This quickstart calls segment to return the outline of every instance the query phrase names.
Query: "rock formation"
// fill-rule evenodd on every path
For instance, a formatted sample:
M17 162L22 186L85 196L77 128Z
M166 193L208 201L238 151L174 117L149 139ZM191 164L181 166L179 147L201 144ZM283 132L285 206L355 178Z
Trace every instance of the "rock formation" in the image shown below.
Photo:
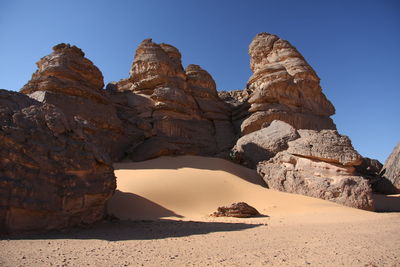
M281 121L275 120L269 126L246 135L240 138L235 145L234 150L241 163L251 168L255 168L258 162L267 160L275 156L278 152L288 149L287 143L298 138L299 136L296 130L290 125Z
M368 210L374 209L370 186L367 180L357 174L355 167L361 164L362 158L353 148L348 137L339 135L336 130L324 130L320 131L308 130L297 130L301 138L288 142L288 149L279 153L273 158L268 161L260 162L257 167L258 171L270 188L291 193L295 193L324 199L352 207Z
M91 61L84 57L83 51L75 46L67 44L60 44L53 47L53 53L44 57L37 62L38 69L32 76L32 78L20 91L41 102L55 105L58 108L66 115L68 121L74 124L74 128L79 128L83 139L87 142L95 144L99 149L103 149L115 160L120 159L123 155L123 150L129 143L129 134L126 133L121 122L117 116L116 111L103 88L104 85L102 73Z
M62 228L82 224L90 224L103 218L105 203L115 190L115 178L109 155L101 151L94 145L85 141L79 128L72 124L61 110L51 104L38 102L22 94L0 89L0 231L45 230Z
M215 212L210 216L217 217L229 217L246 218L250 217L259 216L260 214L255 208L251 206L244 202L237 202L239 203L234 203L230 206L226 206L218 207L217 212Z
M115 102L119 99L127 99L132 113L137 113L137 118L142 124L138 127L145 131L145 137L142 142L129 148L130 158L134 160L143 160L163 155L180 154L214 155L224 151L227 152L233 145L235 136L229 115L229 106L219 99L216 89L216 85L209 73L197 65L190 65L184 70L181 63L181 55L175 47L167 44L157 44L146 38L137 49L130 72L130 77L108 86L110 92ZM119 114L126 111L117 108Z
M52 53L37 62L38 69L19 93L0 90L0 229L9 231L58 229L84 223L91 223L104 217L104 203L113 193L116 185L111 162L124 159L138 161L165 155L189 154L226 157L232 152L243 164L257 169L270 188L331 200L348 206L371 210L373 207L370 184L386 193L388 189L382 181L391 181L400 190L399 165L399 145L383 166L384 179L377 175L381 166L377 162L363 158L355 151L347 137L339 135L330 117L336 110L322 92L317 75L297 50L288 42L274 35L263 33L256 36L249 47L252 74L245 90L217 92L215 82L209 73L197 65L182 66L180 52L173 46L146 39L137 48L128 78L108 84L105 91L102 73L84 54L80 48L66 44L55 45ZM232 206L220 208L215 216L244 216L258 214L255 209L239 202Z
M394 149L387 159L386 160L384 165L382 169L382 176L393 184L396 189L394 189L392 193L400 193L400 142Z
M241 129L242 135L261 129L265 123L269 123L275 120L279 120L287 122L297 129L312 129L316 130L327 129L336 129L335 125L329 117L336 112L333 106L323 93L319 83L319 79L315 72L298 51L288 42L274 35L266 33L260 33L253 40L249 47L249 53L251 60L251 69L253 73L248 82L247 87L251 93L248 103L251 105L249 109L250 114L241 124Z

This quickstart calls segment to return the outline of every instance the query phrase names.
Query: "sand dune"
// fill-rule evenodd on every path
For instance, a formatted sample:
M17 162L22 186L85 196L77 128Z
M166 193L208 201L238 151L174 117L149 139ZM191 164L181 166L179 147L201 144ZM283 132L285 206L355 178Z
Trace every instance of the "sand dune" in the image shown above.
M34 235L17 235L0 241L0 266L226 266L400 266L400 213L375 213L349 208L326 201L266 189L255 172L221 159L184 156L180 157L164 157L144 162L115 164L118 190L108 204L108 211L123 220L105 221L85 229L72 229L68 231ZM239 201L246 201L268 216L248 219L232 218L214 218L206 216L222 205L227 205ZM378 196L382 209L391 209L390 204L399 200L399 196Z
M131 163L118 163L114 165L117 178L117 191L114 197L109 201L108 212L118 218L134 220L155 219L212 220L208 216L220 206L231 204L235 202L243 201L255 207L259 212L272 218L297 216L296 221L300 220L306 223L324 222L370 219L376 217L375 213L368 212L342 206L331 202L299 195L285 193L265 188L264 183L255 171L243 167L222 159L193 156L183 156L179 157L163 157L143 162Z

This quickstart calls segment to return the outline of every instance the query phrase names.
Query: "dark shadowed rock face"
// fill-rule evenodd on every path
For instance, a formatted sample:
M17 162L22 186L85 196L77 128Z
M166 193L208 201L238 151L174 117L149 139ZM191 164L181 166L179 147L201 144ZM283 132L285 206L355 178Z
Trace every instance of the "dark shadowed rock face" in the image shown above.
M382 176L391 182L397 190L397 192L400 192L400 142L394 149L390 155L386 160L384 165L382 169Z
M217 212L215 212L210 216L217 217L229 217L246 218L250 217L259 216L260 214L255 208L251 206L244 202L237 202L239 203L234 203L230 206L226 206L218 207Z
M300 137L293 141L288 142L288 149L279 153L273 158L267 161L260 162L257 167L257 171L263 177L269 188L287 192L300 194L329 200L347 206L368 210L373 210L374 206L371 193L372 193L368 180L357 174L356 170L356 166L360 165L362 160L361 156L354 150L348 137L340 135L334 130L325 130L321 131L307 130L298 130Z
M8 91L0 90L0 225L3 231L41 230L58 229L81 224L89 224L103 218L105 203L115 190L115 178L109 155L104 153L92 144L85 141L79 127L67 119L66 115L54 105L36 101L22 94Z

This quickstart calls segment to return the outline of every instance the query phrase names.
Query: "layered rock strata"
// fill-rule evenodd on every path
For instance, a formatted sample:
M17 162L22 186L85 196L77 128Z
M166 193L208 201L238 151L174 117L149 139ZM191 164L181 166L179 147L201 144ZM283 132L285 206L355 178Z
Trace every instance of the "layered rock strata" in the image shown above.
M143 160L163 155L180 154L214 155L224 151L226 152L232 147L235 136L229 115L229 106L219 99L216 89L216 85L209 73L197 65L190 65L184 70L181 63L181 55L175 47L167 44L157 44L146 38L139 46L136 51L129 78L107 86L115 102L124 98L128 100L131 111L137 114L137 118L142 122L141 128L145 133L145 138L140 144L136 144L129 149L131 160ZM120 108L118 113L125 112Z
M324 130L320 131L308 130L297 130L301 138L288 142L288 149L278 153L271 160L260 162L257 167L257 170L270 188L291 193L295 193L328 200L347 206L368 210L373 210L374 206L371 193L372 193L368 180L357 174L356 167L362 163L362 157L354 150L348 137L340 135L334 130Z
M373 208L370 184L384 192L388 192L385 181L399 189L399 145L383 166L382 177L377 174L381 166L377 162L363 158L354 150L349 139L338 134L330 117L336 110L322 92L318 76L297 50L288 42L272 34L262 33L256 36L249 47L252 74L245 90L217 92L215 82L209 73L197 65L182 66L180 51L171 45L154 43L151 39L144 40L137 49L128 78L108 84L105 91L102 73L77 47L66 44L55 45L52 53L38 61L38 69L19 93L0 91L0 228L7 231L55 229L96 221L104 217L104 202L114 193L115 181L111 162L126 159L138 161L165 155L191 154L211 156L227 156L236 142L233 151L243 165L256 167L270 188L329 200L345 205L369 210Z
M0 231L12 232L17 231L58 229L83 224L89 224L104 218L104 209L106 200L111 197L115 189L115 178L111 162L108 154L101 151L94 145L85 141L79 127L73 124L61 110L52 104L38 102L22 94L0 89Z
M260 33L253 40L249 47L249 53L251 60L250 64L253 74L250 78L247 84L247 90L251 93L247 102L251 105L247 111L251 114L243 120L239 117L235 119L240 120L242 136L262 128L264 124L268 124L274 120L280 120L290 124L297 129L311 129L315 130L330 129L337 129L330 116L335 113L335 109L329 100L325 97L319 84L319 78L315 72L298 51L289 42L282 39L275 35L264 33Z
M122 158L124 148L130 144L130 135L124 129L122 123L118 117L115 109L103 87L104 85L102 73L90 60L86 58L82 50L74 46L67 44L60 44L53 47L53 53L44 57L37 62L38 69L32 76L32 78L20 91L41 102L54 105L58 108L63 111L68 121L75 125L81 133L81 137L87 142L95 145L106 152L115 160Z

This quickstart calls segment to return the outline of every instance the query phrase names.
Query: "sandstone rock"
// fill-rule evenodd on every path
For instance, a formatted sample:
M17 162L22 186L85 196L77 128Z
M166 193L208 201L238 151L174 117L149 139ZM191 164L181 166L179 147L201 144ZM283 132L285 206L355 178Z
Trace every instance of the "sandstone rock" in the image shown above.
M131 131L127 131L119 118L115 107L111 102L108 93L102 89L104 85L102 74L98 69L91 61L84 57L83 51L75 46L67 44L59 44L53 48L53 53L44 57L37 63L39 69L32 75L32 79L21 89L22 93L29 94L29 96L41 102L54 105L64 113L68 122L75 131L80 133L81 138L86 142L102 149L114 160L121 159L124 155L124 150L131 146L140 135L140 130Z
M287 143L299 137L297 131L290 125L281 121L273 121L269 126L260 130L253 132L242 137L236 143L234 150L237 151L239 157L242 161L246 165L252 168L255 168L258 162L267 160L273 157L279 152L287 149L288 147Z
M356 170L358 174L365 176L370 176L372 177L379 176L383 166L378 160L369 158L367 157L363 157L360 165L356 166Z
M230 108L226 103L219 99L216 89L216 84L209 73L197 65L190 65L184 70L181 63L181 55L176 47L166 44L157 44L148 39L140 44L136 52L129 79L124 79L116 83L109 84L107 89L120 117L129 109L131 114L136 114L129 121L124 118L123 123L131 124L132 120L139 122L138 128L144 130L144 138L141 143L132 145L128 150L131 159L138 160L143 160L161 155L182 154L213 155L217 154L221 151L228 151L233 145L235 134L230 119Z
M250 95L250 90L244 89L245 90L223 91L218 92L220 99L230 106L230 115L232 123L234 127L235 133L241 133L241 126L243 122L250 114L249 109L251 105L247 102Z
M237 202L239 203L234 203L230 206L226 206L218 207L217 212L215 212L210 216L217 217L231 217L246 218L260 215L260 213L253 207L244 202Z
M288 110L284 106L280 106L279 108L271 108L266 111L256 111L242 121L240 128L243 136L252 132L262 128L264 124L267 124L274 120L280 120L285 122L291 125L296 129L314 129L318 130L325 129L333 129L330 119L326 119L318 115L310 114L294 113Z
M260 33L253 40L249 47L249 54L251 58L251 69L253 73L248 82L247 87L251 94L248 101L251 105L249 110L252 114L243 122L241 131L243 135L260 129L264 123L269 123L274 120L281 120L287 122L297 129L312 129L316 130L327 129L337 129L329 116L333 115L335 111L333 106L325 96L319 84L319 79L315 72L298 51L287 41L281 39L275 35L264 33Z
M291 142L287 151L292 154L300 156L332 163L340 164L346 166L356 166L362 164L362 158L352 146L350 139L347 136L339 135L337 131L333 130L324 130L320 131L308 130L299 130L298 132L301 138L298 139Z
M371 186L373 192L381 194L395 194L399 192L394 186L391 181L384 177L382 177L381 172L383 165L377 160L364 157L361 164L357 166L355 166L357 174L368 180L368 181Z
M188 86L192 95L195 99L202 114L202 117L213 122L214 130L215 128L214 135L217 147L217 151L227 151L232 147L236 136L230 118L230 107L225 102L220 99L216 89L216 85L215 82L209 73L201 68L200 66L191 64L186 68L185 72L187 76Z
M133 63L130 72L130 76L129 80L133 83L133 90L137 92L141 92L145 94L149 94L153 93L155 89L161 86L164 87L170 87L181 90L185 89L185 79L186 79L184 71L180 61L181 56L178 50L173 46L165 44L157 44L151 41L153 39L145 39L139 46L136 51Z
M216 88L216 84L215 82L209 73L198 65L190 64L185 70L186 75L191 94L195 97L204 98L214 99L218 99L218 94Z
M397 192L400 192L400 142L394 149L385 162L382 169L382 176L386 178L388 180L397 188Z
M107 103L108 101L102 89L104 85L102 73L90 60L84 57L84 53L77 47L62 43L53 47L53 53L44 57L37 62L38 70L32 75L32 79L21 89L21 93L28 94L38 91L45 91L58 92L65 95L78 96L102 103Z
M59 109L53 105L36 101L22 94L8 91L0 90L0 218L0 227L2 231L46 230L53 229L58 229L81 224L89 224L104 218L105 202L113 193L115 189L115 178L109 155L100 148L82 139L81 135L68 120L66 115Z
M229 104L232 106L236 107L241 105L246 102L249 98L251 93L251 91L247 89L245 89L243 90L221 91L218 92L220 99Z
M340 165L294 155L285 151L279 153L273 158L268 161L260 162L257 167L258 173L263 177L269 188L291 193L300 194L332 201L344 205L356 208L368 210L373 210L374 206L371 194L371 189L367 180L360 176L355 176L354 167Z
M288 142L288 149L279 153L273 158L268 161L259 162L257 170L270 188L291 193L295 193L324 199L352 207L369 210L373 210L373 201L371 195L371 189L368 180L357 174L355 166L360 165L362 161L362 157L354 150L348 137L339 135L335 130L323 130L319 132L312 130L297 130L301 138Z

